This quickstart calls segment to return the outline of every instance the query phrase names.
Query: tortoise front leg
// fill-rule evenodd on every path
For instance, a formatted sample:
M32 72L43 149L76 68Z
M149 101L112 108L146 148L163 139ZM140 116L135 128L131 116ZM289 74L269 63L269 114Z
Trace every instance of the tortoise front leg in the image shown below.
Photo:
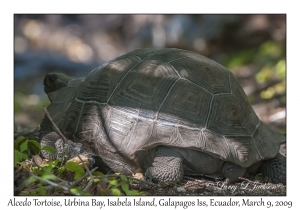
M76 143L70 140L69 139L66 143L60 135L52 130L52 126L50 121L45 115L45 117L41 125L41 130L40 135L41 145L42 149L45 146L49 146L55 149L56 150L56 154L54 155L47 151L43 150L41 152L42 156L47 159L52 160L58 159L61 161L67 160L74 157L79 154L83 154L83 147L81 143Z

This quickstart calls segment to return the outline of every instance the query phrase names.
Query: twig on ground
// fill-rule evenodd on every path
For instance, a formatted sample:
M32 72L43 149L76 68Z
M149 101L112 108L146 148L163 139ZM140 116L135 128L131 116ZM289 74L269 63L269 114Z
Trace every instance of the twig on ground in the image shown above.
M154 183L143 180L138 179L131 176L126 176L127 180L128 179L132 179L132 180L137 183L141 183L152 186L159 187L159 185ZM95 176L93 177L95 178L99 178L99 179L115 177L121 177L121 175L120 175L116 174L107 174L109 175ZM126 175L122 175L123 177L124 176Z
M183 178L188 180L195 181L201 181L201 180L193 178L188 176L184 176Z
M246 181L250 183L260 184L264 184L257 181L253 181L243 177L239 177L240 180Z
M72 187L77 185L78 184L84 179L88 176L89 176L89 174L87 171L86 174L77 180L71 183L70 186ZM97 170L99 168L96 167L90 171L92 172L91 173Z
M46 180L40 177L33 174L31 174L31 178L32 177L38 180L45 182L50 185L54 187L61 188L61 189L69 191L71 189L68 187L66 187L56 183L49 180ZM64 182L66 182L65 180Z

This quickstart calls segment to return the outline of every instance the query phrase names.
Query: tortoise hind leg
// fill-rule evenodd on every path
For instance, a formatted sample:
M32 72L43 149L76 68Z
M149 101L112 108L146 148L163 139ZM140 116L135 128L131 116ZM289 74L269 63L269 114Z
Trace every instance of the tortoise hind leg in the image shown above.
M222 173L225 177L226 178L225 183L228 184L234 183L239 181L239 177L243 177L246 171L246 169L234 164L227 162L225 162L223 167L222 169Z
M277 184L279 183L286 184L286 157L280 154L278 154L275 158L264 161L264 162L262 166L262 173L263 181L266 182L271 182Z
M150 181L153 182L161 182L159 181L168 182L180 182L183 178L184 172L183 163L183 159L181 155L173 150L169 148L165 147L158 147L156 151L154 151L154 159L152 158L150 159L154 160L148 165L152 165L146 169L145 175L145 179Z

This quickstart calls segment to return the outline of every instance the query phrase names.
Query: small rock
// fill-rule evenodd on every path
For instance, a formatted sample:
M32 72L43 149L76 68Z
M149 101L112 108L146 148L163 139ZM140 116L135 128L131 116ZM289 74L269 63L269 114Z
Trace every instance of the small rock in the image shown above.
M133 174L133 177L137 179L142 180L144 179L144 175L143 174L138 172L138 173Z
M67 162L75 162L79 164L79 165L83 165L83 164L79 158L80 157L76 156L73 158L68 160ZM87 166L91 165L90 164L88 160L88 157L83 155L79 155L82 160L86 165Z
M177 190L178 192L182 192L185 193L187 191L182 187L178 187Z

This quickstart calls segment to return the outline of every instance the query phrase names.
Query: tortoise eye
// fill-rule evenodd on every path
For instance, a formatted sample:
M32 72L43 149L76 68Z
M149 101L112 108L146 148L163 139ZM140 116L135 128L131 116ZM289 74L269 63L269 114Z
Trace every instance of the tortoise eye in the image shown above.
M49 82L52 82L50 83L54 82L54 78L52 77L50 77L49 80Z

